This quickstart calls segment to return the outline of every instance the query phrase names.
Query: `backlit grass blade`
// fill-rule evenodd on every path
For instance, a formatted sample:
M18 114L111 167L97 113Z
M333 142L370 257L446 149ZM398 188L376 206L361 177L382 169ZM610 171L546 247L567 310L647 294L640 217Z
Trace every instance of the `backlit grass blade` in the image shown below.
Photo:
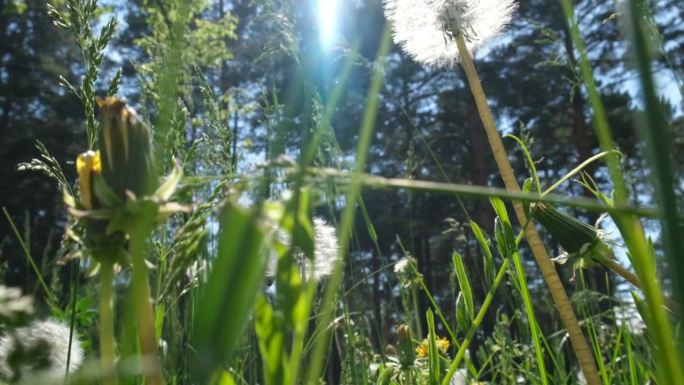
M268 252L263 246L265 233L258 222L258 212L244 209L229 203L221 214L217 253L208 280L201 295L196 310L193 340L197 353L195 361L195 379L204 384L214 376L216 372L231 356L241 339L263 280Z

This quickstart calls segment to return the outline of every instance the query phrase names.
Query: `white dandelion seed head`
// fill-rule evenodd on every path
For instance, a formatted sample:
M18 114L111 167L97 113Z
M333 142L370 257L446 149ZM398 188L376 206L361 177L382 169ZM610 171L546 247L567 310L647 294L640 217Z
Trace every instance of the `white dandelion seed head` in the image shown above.
M308 275L313 277L315 281L320 281L321 279L330 275L333 271L338 255L338 241L335 228L331 226L322 218L313 218L315 237L314 265L308 268Z
M459 369L454 372L454 373L451 379L450 380L450 385L466 385L468 384L467 379L467 371L464 369Z
M39 376L58 379L65 375L68 359L69 361L69 371L73 372L80 366L83 360L83 350L80 342L74 333L71 345L71 352L69 356L69 349L70 327L59 322L50 319L42 321L35 321L25 327L18 328L0 337L0 376L11 381L30 376Z
M319 281L331 274L334 268L338 253L338 242L335 228L329 225L324 219L317 217L313 219L314 235L314 255L313 262L308 258L299 250L295 250L295 259L300 266L304 279L312 279L315 281ZM281 229L276 229L275 236L279 242L288 247L291 245L291 239L289 235ZM277 269L277 253L273 252L270 259L267 270L267 276L274 277Z
M414 263L414 259L412 257L408 256L401 259L395 263L394 268L394 272L398 274L402 274L410 272L409 269L410 268L412 263Z
M458 49L453 38L458 34L462 34L470 51L476 50L501 32L510 21L517 6L514 0L384 0L385 13L393 28L394 41L416 60L421 63L443 67L451 67L459 61Z

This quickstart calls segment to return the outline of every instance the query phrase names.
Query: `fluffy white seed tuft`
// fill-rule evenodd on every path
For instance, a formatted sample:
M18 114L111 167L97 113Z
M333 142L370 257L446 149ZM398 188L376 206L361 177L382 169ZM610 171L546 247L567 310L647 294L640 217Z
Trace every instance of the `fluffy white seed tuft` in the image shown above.
M312 276L315 281L319 281L323 278L329 276L333 271L338 254L338 242L335 228L327 224L326 221L320 218L313 218L315 237L314 266L307 266L307 275Z
M294 256L297 263L300 265L302 274L305 279L312 279L317 282L323 279L331 274L334 268L338 252L338 247L336 229L328 224L324 219L317 217L313 219L314 235L314 255L313 262L297 249ZM271 277L275 276L277 267L277 257L274 253L271 257L268 268L267 275ZM288 235L283 230L277 230L276 235L280 242L285 245L290 245L291 241Z
M460 60L454 37L460 33L464 36L469 50L474 51L501 32L510 21L516 7L514 0L384 0L385 13L393 28L394 41L399 45L419 63L443 67L451 67Z
M62 323L51 320L35 321L25 327L18 328L7 332L0 338L0 376L9 381L14 381L24 377L39 376L57 379L64 377L68 359L70 372L75 371L81 364L83 360L83 350L79 341L74 334L72 341L70 357L68 352L69 346L70 328Z

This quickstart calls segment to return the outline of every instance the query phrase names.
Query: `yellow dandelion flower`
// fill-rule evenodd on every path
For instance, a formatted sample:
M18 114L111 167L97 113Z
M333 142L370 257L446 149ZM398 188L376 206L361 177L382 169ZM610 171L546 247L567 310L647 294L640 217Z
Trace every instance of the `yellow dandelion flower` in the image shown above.
M449 340L444 337L442 337L436 341L437 347L442 353L446 353L450 345L450 344Z
M429 354L429 348L428 341L427 339L423 339L419 346L415 349L416 354L420 357L427 357Z

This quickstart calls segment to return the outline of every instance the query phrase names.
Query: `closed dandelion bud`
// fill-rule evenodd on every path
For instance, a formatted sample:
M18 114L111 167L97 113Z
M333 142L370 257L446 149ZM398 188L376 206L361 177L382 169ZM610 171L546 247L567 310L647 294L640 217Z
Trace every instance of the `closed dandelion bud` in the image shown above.
M609 259L615 259L614 254L611 248L603 239L603 233L600 229L589 225L569 215L556 210L553 206L541 203L536 203L532 210L532 215L550 234L560 244L566 253L557 259L562 263L569 259L574 268L584 268L594 266L604 260Z
M406 324L402 324L397 326L398 340L398 345L399 361L402 367L405 368L412 366L414 362L415 358L415 351L414 351L410 328Z
M139 197L151 195L156 188L157 181L154 172L149 130L133 109L127 106L124 101L110 97L104 100L98 99L98 105L101 111L101 117L102 123L100 141L100 150L102 158L102 174L105 182L114 193L122 199L126 199L126 193L130 192Z

